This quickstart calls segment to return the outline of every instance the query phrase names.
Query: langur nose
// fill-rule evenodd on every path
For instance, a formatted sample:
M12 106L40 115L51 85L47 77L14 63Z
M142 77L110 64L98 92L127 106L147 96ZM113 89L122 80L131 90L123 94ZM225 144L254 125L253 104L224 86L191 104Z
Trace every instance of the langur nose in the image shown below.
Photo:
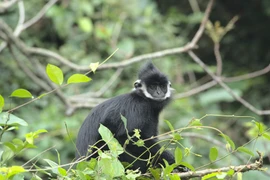
M158 95L161 94L161 90L157 85L157 93Z

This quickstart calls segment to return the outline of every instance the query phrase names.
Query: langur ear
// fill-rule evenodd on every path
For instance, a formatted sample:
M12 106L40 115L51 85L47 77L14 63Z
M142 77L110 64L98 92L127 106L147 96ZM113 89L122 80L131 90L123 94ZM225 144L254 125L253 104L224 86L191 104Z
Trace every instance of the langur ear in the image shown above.
M134 83L134 88L137 89L142 87L141 80L136 80Z

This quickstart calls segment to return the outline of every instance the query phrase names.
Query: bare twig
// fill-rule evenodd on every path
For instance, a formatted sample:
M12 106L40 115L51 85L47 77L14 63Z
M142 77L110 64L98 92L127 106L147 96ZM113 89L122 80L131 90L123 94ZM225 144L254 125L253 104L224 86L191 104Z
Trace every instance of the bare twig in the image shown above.
M211 81L209 82L208 82L198 87L192 89L186 92L177 94L173 97L176 99L178 99L191 96L195 94L199 94L198 93L208 89L216 85L218 83L215 81Z
M190 44L191 44L192 47L195 47L197 43L201 37L205 29L206 24L209 18L210 13L213 6L213 4L214 0L210 0L205 11L205 14L198 30L192 40Z
M19 1L18 5L19 11L19 20L17 25L13 33L15 37L18 37L21 33L24 30L31 26L42 18L49 8L53 6L58 0L50 0L37 14L37 15L25 23L24 24L25 18L25 11L23 1ZM0 46L0 54L5 47L6 49L7 43L7 42L2 42Z
M51 89L51 87L47 85L44 81L35 75L31 69L27 67L28 66L24 64L26 63L21 62L21 61L15 54L12 49L12 47L10 47L9 50L12 55L12 56L15 60L20 68L24 71L24 73L38 85L42 88L47 91L50 91Z
M217 63L217 67L216 74L217 76L221 76L222 72L222 67L223 65L221 56L220 52L219 48L220 50L220 44L218 43L214 43L214 50L215 58Z
M203 63L199 57L195 55L192 51L189 51L188 53L192 59L202 67L213 79L214 80L230 94L238 101L241 103L250 110L255 113L259 115L266 115L270 114L270 110L259 110L242 98L237 95L231 90L229 86L228 86L223 82L221 78L213 74L207 66Z
M18 3L19 15L19 19L16 27L14 33L15 36L18 36L20 32L20 28L23 24L25 20L25 12L24 3L23 1L19 1Z
M270 72L270 63L268 66L263 69L250 73L245 74L243 75L232 77L221 77L221 79L225 82L235 82L250 79L266 74ZM174 96L175 99L179 99L191 96L197 94L210 88L213 87L218 84L215 80L208 82L192 89L188 91L183 93L179 93L175 95Z
M167 55L176 54L182 53L195 48L198 41L203 33L204 29L210 13L213 3L214 0L210 0L206 9L205 14L205 15L199 28L197 32L194 37L190 43L182 47L169 49L139 56L134 57L118 63L108 63L101 65L98 69L100 70L105 69L118 68L125 67L134 63L142 61L148 59L150 59L162 57ZM39 55L52 58L57 60L61 62L63 64L75 70L80 71L88 71L89 69L88 65L84 66L80 66L74 63L73 63L67 59L56 53L45 49L39 48L35 48L26 46L22 41L15 37L14 36L11 29L2 21L0 19L0 24L2 28L2 30L10 39L18 49L28 56L31 55Z
M263 69L250 73L234 77L222 77L222 80L226 82L232 82L245 80L257 77L270 72L270 64Z
M13 5L17 2L21 0L11 0L9 1L1 2L0 5L0 13L4 13L5 12Z
M21 31L25 30L26 29L34 24L40 20L45 14L48 10L50 8L59 0L50 0L36 15L37 16L35 16L31 19L24 23L21 29Z

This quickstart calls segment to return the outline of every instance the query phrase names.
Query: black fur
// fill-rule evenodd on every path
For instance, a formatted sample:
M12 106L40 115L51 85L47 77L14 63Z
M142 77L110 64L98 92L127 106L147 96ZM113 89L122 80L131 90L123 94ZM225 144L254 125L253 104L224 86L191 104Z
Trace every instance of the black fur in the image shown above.
M89 146L94 144L101 138L98 132L98 130L100 123L109 128L119 142L123 145L127 138L126 132L122 121L120 117L120 113L127 118L127 126L128 132L132 135L134 129L141 129L141 138L144 139L158 135L158 119L160 111L170 102L170 98L160 101L156 101L149 98L145 97L143 92L139 87L132 92L112 98L95 107L90 113L82 125L78 134L76 147L77 146L78 151L76 156L86 156L88 151L87 150ZM169 83L167 77L154 67L152 63L147 63L141 70L138 76L142 83L148 84L153 82L161 84ZM164 164L162 159L166 159L169 164L174 163L174 157L169 152L165 151L153 162L155 162L154 166L160 164L158 163ZM137 157L141 155L146 149L129 143L125 150ZM133 165L132 169L140 168L141 172L146 172L148 166L146 162L137 160ZM133 162L134 158L124 152L119 158L123 162ZM150 149L152 157L160 150L160 146L156 145ZM146 146L150 147L157 142L154 138L153 140L144 141ZM149 154L145 153L141 158L145 159L149 158Z

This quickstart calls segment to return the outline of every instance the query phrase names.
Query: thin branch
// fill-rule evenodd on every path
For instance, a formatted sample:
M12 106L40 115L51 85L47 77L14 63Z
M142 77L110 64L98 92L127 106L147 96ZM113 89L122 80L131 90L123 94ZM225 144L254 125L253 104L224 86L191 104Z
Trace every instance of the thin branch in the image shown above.
M99 91L92 93L92 95L90 96L95 97L101 97L114 83L118 78L122 72L123 70L123 68L119 68L104 85Z
M9 50L12 55L13 59L14 58L18 65L24 72L27 76L35 82L35 84L39 85L40 87L47 91L50 91L51 89L51 87L46 84L43 80L36 76L30 68L29 68L22 62L21 61L15 54L12 49L12 47L10 47Z
M269 71L270 73L270 63L268 66L263 69L250 73L238 76L232 77L221 77L221 79L225 82L236 82L240 81L254 78L268 73ZM188 97L194 95L211 88L212 87L213 87L217 84L218 84L215 80L208 82L192 89L188 91L183 93L179 93L174 95L174 99L179 99Z
M216 74L217 76L221 76L223 67L223 63L220 52L220 44L218 43L214 43L214 50L215 58L217 63L217 67Z
M196 44L200 38L203 32L211 10L213 3L214 0L210 0L207 6L205 13L205 15L199 28L197 32L194 37L190 43L182 47L169 49L152 53L142 55L134 57L118 63L109 63L101 65L98 69L100 70L105 69L118 68L125 67L134 63L142 61L148 59L150 59L162 57L167 55L176 54L182 53L192 49L196 48ZM6 33L6 34L10 39L16 46L18 48L27 56L32 55L39 55L47 57L50 57L59 61L63 64L69 67L78 71L88 71L90 67L86 66L80 66L74 63L73 63L67 59L56 53L45 49L39 48L29 47L25 45L22 41L15 37L14 36L11 29L2 21L0 19L0 30L2 26L2 31Z
M231 90L230 87L225 84L220 77L215 76L210 70L201 60L198 56L197 56L191 51L188 52L188 53L192 59L202 67L212 78L214 80L230 94L238 101L244 105L247 108L253 112L259 115L266 115L270 114L270 110L259 110L242 98L240 97Z
M49 9L57 2L59 1L57 0L51 0L45 5L44 6L34 17L23 24L21 31L25 30L26 29L34 24L40 20L45 14L48 10Z
M215 81L211 81L209 82L208 82L198 87L192 89L186 92L182 93L181 93L174 95L174 99L179 99L191 96L195 94L197 94L210 88L216 85L218 83Z
M19 15L19 19L16 27L14 31L14 35L17 36L19 35L21 31L20 30L20 29L23 24L25 20L25 12L24 3L25 2L21 1L18 3Z
M245 80L257 77L265 74L270 72L270 64L263 69L250 73L238 76L232 77L222 77L222 80L226 82L232 82Z
M21 33L21 32L35 23L42 18L49 8L53 6L58 0L50 0L37 14L37 15L25 23L24 24L25 18L25 13L23 1L21 1L18 3L19 13L19 20L17 25L13 33L15 37L18 37ZM0 46L0 54L5 47L6 49L7 43L7 42L2 42Z
M0 5L0 13L4 13L5 12L12 6L17 2L21 0L11 0L9 1L1 2Z
M192 40L190 44L191 44L192 47L196 46L197 43L201 37L205 29L206 24L209 18L210 13L213 6L213 4L214 0L210 0L205 11L205 14L198 30Z

